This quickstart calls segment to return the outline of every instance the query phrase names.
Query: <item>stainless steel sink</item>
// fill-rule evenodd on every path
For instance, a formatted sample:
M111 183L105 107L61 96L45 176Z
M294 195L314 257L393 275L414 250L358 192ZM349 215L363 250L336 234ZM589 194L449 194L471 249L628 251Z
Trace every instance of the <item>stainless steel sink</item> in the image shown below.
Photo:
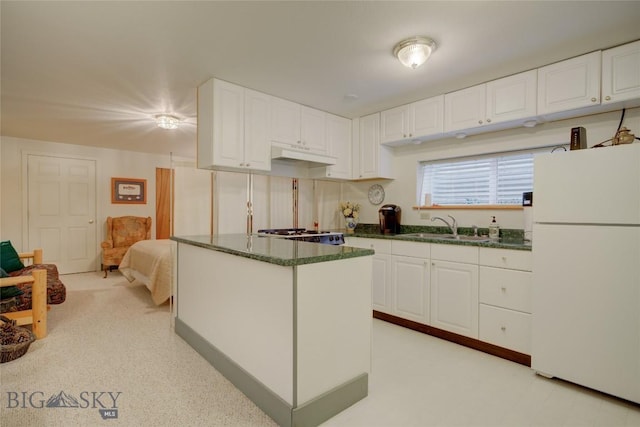
M400 236L411 237L419 238L440 239L452 239L454 238L453 234L452 234L430 233L406 233L408 234L403 234Z
M400 236L410 237L430 239L445 240L469 241L472 242L487 242L491 240L486 236L479 236L459 235L455 236L452 234L428 233L407 233Z

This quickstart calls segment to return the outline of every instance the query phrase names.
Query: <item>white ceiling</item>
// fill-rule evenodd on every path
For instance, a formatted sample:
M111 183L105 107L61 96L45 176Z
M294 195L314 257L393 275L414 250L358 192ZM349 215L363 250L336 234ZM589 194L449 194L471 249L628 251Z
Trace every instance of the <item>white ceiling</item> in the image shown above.
M537 67L574 56L640 39L640 1L524 1L520 2L476 1L387 1L187 2L114 2L0 1L1 25L1 134L7 136L194 157L196 138L196 87L212 76L350 118L356 117ZM432 37L439 46L427 63L415 71L404 67L391 54L394 43L415 34ZM185 122L176 132L156 128L151 116L165 112L175 114Z

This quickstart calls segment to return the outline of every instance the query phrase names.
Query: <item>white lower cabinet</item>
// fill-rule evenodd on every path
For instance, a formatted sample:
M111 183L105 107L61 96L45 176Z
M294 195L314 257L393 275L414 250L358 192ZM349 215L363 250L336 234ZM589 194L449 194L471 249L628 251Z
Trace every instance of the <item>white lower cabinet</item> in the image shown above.
M392 267L391 244L391 240L346 237L345 242L346 245L360 248L372 249L376 252L372 258L373 269L372 280L372 309L389 314L393 314L392 296L391 283L392 285L391 273Z
M478 265L436 260L431 260L431 305L430 322L431 326L472 338L478 338Z
M393 315L425 324L429 323L430 294L429 277L430 273L429 262L429 243L424 243L392 241L392 288Z
M480 261L479 281L480 285L479 334L480 340L525 354L531 354L531 319L532 293L531 253L523 251L513 251L500 249L480 248Z
M531 354L532 257L529 251L442 244L436 244L395 240L346 237L346 245L374 249L372 288L372 306L374 310L488 343L524 354Z

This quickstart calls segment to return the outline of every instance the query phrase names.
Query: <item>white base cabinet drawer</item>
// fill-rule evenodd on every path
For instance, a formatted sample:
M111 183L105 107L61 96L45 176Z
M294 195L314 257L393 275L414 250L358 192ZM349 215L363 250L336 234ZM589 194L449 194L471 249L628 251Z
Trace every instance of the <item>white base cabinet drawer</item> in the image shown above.
M479 272L479 301L483 303L529 313L531 313L532 303L532 273L527 271L501 269L492 267L481 266Z
M487 266L528 271L532 271L532 253L529 251L521 251L505 249L489 248L480 248L479 253L479 264Z
M392 240L391 245L393 255L399 255L417 258L423 258L425 259L430 258L430 249L431 245L429 243L415 242L400 241L396 240Z
M480 304L479 311L479 340L526 354L531 354L531 315L526 313L491 306L484 304Z

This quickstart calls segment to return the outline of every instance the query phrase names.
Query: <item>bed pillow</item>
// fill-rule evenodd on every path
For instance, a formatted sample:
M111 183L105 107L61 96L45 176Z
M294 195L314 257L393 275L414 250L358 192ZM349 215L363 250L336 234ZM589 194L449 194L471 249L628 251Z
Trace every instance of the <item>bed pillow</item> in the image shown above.
M10 286L8 287L4 287L0 288L0 300L4 300L8 298L12 298L19 295L22 295L24 292L15 286ZM4 269L0 268L0 278L10 277Z
M21 261L16 250L12 245L10 240L0 242L0 266L4 271L9 273L24 268L24 265Z

